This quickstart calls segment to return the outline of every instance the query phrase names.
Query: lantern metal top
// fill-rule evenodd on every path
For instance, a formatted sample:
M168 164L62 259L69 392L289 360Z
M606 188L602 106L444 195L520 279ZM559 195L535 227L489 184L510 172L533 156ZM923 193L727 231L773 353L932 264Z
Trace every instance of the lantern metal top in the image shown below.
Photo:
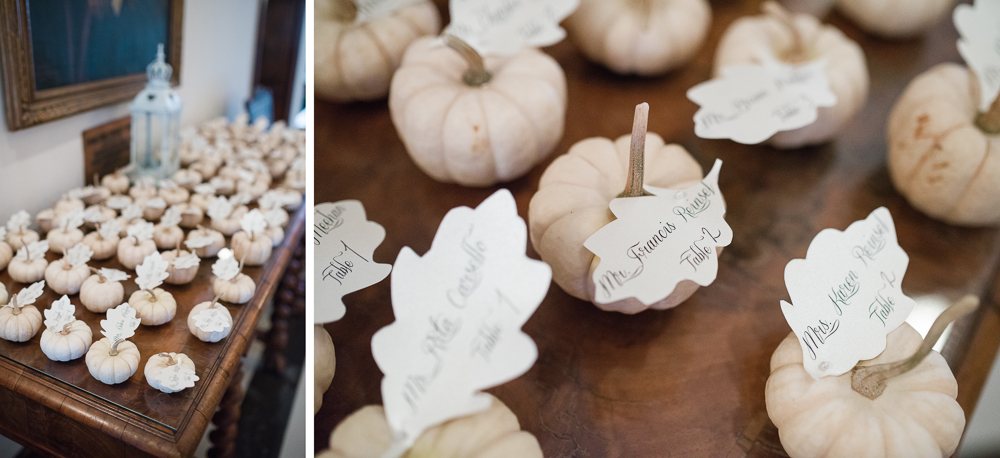
M164 46L161 42L158 46L157 58L148 65L146 71L149 81L146 86L134 99L130 107L131 112L141 112L171 114L180 112L182 105L179 95L170 86L169 80L172 74L172 66L165 62Z

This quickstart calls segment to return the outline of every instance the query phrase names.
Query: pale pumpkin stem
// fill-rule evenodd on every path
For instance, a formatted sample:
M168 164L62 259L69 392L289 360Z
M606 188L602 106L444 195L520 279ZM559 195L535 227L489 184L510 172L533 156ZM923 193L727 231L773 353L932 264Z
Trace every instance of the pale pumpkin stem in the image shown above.
M213 299L209 307L209 308L213 308L216 307L217 304L222 295L222 293L218 293Z
M19 304L17 302L17 295L13 295L11 299L11 303L14 309L12 313L14 315L19 315L21 312L21 308Z
M177 364L177 362L173 357L172 355L166 352L162 352L158 354L158 356L167 358L168 360L167 366L169 366Z
M147 292L152 298L151 300L152 302L156 302L158 299L154 291L149 289L144 289L143 291Z
M68 335L70 326L75 322L72 321L65 324L64 325L60 332L60 334L64 335Z
M852 389L857 392L872 400L878 398L886 388L886 382L893 377L903 374L918 366L931 351L949 324L975 310L979 304L979 298L969 295L964 297L949 307L936 319L919 349L909 358L898 362L869 366L857 366L852 369L851 376Z
M648 115L649 108L648 103L643 103L636 106L631 139L629 169L626 178L626 185L624 191L617 197L630 197L647 196L652 195L643 189L644 175L644 162L645 140L647 135Z
M768 1L762 4L762 11L767 15L777 20L786 26L792 37L792 47L784 57L789 61L793 62L802 62L805 58L805 49L802 36L795 24L794 15L778 3L774 1Z
M109 352L110 357L111 356L117 356L118 354L118 345L123 342L124 342L123 338L122 340L116 340L113 344Z
M462 58L466 61L469 67L463 76L463 82L469 86L474 87L479 87L487 83L491 80L492 76L486 69L482 56L473 48L467 43L461 39L451 34L445 34L443 37L444 43L450 48L459 53Z
M989 134L1000 134L1000 92L992 103L988 111L981 113L977 116L976 123L983 131Z

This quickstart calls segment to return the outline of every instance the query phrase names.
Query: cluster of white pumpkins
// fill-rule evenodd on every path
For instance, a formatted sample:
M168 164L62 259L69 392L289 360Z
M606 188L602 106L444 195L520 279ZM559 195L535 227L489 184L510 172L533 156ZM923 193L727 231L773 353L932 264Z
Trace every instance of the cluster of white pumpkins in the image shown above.
M566 78L557 61L539 50L528 48L509 56L481 56L452 36L436 39L442 25L437 6L429 0L415 0L384 16L364 22L355 21L356 8L352 0L316 0L316 94L338 102L388 98L388 109L398 134L411 158L432 179L469 186L489 186L521 177L549 155L562 137L566 110ZM888 167L895 187L912 205L932 217L952 224L973 226L1000 225L1000 162L990 150L1000 150L1000 98L985 112L976 108L980 89L971 69L947 62L916 78L897 103L888 125ZM608 206L630 179L629 137L613 140L598 138L579 141L547 168L530 203L529 220L532 246L553 269L553 281L576 298L593 301L592 270L598 265L582 242L611 221ZM761 63L764 55L792 63L826 59L826 76L838 104L819 108L817 121L802 128L777 133L767 141L776 148L796 148L828 142L841 132L867 101L870 79L863 49L841 31L809 14L794 14L769 1L763 14L736 19L722 35L715 53L713 74L730 65ZM584 57L619 74L658 76L687 64L699 53L710 28L712 13L708 0L581 0L578 9L563 22L571 41ZM818 0L794 2L822 14L836 3L840 11L867 32L892 39L917 36L943 20L957 0ZM460 450L476 450L476 456L542 456L537 442L523 440L515 419L503 438L489 433L482 442L469 419L496 414L493 410L441 425L424 436L457 438L413 447L434 456L472 456ZM382 410L370 406L347 418L333 433L326 456L351 457L387 448L391 438ZM651 133L646 140L646 185L676 189L701 179L703 170L685 149ZM784 414L801 404L795 397L769 395L768 410L780 430L782 442L793 456L809 456L827 436L788 423ZM941 398L941 409L955 413L955 378L937 356L916 370L942 387L932 394ZM933 437L927 456L953 453L961 435L964 417L939 427L928 421L918 425ZM317 401L332 379L335 365L332 340L317 327ZM674 307L691 295L698 286L686 281L666 300L648 307L630 300L598 306L625 313ZM886 356L913 352L913 333L901 328L891 335ZM851 456L877 456L884 444L876 439ZM506 439L517 440L516 448L495 448ZM782 353L792 346L782 344L774 358L795 359ZM844 397L857 397L848 384ZM845 376L834 378L842 389Z
M185 132L181 155L183 167L171 180L132 180L121 170L101 178L98 184L68 191L52 208L41 211L35 219L41 233L30 228L31 216L23 210L12 215L0 230L0 271L6 268L13 281L28 285L9 297L5 285L0 289L0 338L23 343L34 337L43 324L42 313L33 305L46 287L63 296L46 309L40 345L44 355L55 361L70 361L85 355L88 368L95 378L106 384L121 384L137 371L140 359L137 347L123 338L112 342L107 337L92 344L92 327L77 318L69 296L79 295L79 301L89 312L109 314L101 327L116 326L116 320L155 327L172 321L178 308L173 295L159 285L187 285L196 278L202 259L219 257L212 266L214 299L195 305L187 316L188 331L204 342L218 342L230 334L233 318L222 303L243 304L253 298L256 286L252 278L242 272L244 266L264 266L273 248L283 241L289 213L300 205L305 184L304 155L304 133L277 123L269 128L265 119L248 126L245 114L229 125L222 118ZM178 391L184 387L160 382L164 371L175 365L194 374L194 364L185 354L161 353L149 359L144 371L149 385L167 393ZM138 289L126 301L124 283L133 275L114 268L92 268L88 262L114 259L127 270L134 270ZM48 252L63 256L49 263L45 256Z

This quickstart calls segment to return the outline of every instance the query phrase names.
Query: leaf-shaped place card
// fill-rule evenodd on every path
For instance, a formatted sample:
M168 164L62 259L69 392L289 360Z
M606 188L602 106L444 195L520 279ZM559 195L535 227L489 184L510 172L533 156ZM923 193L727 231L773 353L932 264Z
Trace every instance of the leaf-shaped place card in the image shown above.
M70 301L67 295L63 295L62 297L51 304L50 308L43 311L45 317L44 322L46 329L52 332L60 332L66 324L71 323L76 320L75 315L75 307Z
M715 139L726 138L745 144L758 144L768 139L777 132L797 129L811 124L816 121L819 107L834 106L837 102L825 72L826 61L819 60L796 65L789 65L768 57L759 65L741 65L722 68L720 77L695 86L688 90L687 97L701 106L694 116L696 135L703 138Z
M263 234L267 227L267 222L262 213L257 209L253 209L242 216L240 220L240 225L243 231L247 233L252 239Z
M201 260L196 254L190 252L190 254L183 256L176 257L172 262L175 269L185 269L198 266Z
M81 266L85 266L91 259L93 255L93 251L89 246L82 243L77 243L66 252L65 261L69 263L73 268L77 268Z
M102 239L107 240L117 238L121 230L121 225L117 219L110 219L99 226L98 233Z
M0 226L0 243L5 243L7 234L7 228L4 226Z
M361 24L377 18L386 16L398 9L409 4L415 3L420 0L354 0L357 9L357 13L355 17L355 24Z
M232 254L232 252L227 249L220 250L217 261L212 266L212 270L214 275L219 278L226 281L231 280L237 276L240 271L240 267L239 263ZM223 255L228 251L228 256Z
M600 258L600 263L592 275L595 288L595 301L604 304L634 297L647 306L662 300L672 293L678 283L684 280L691 280L700 285L707 286L715 280L718 269L717 247L728 246L732 241L733 231L724 218L725 203L717 182L722 163L717 159L712 169L700 183L684 189L667 189L644 186L645 191L653 195L615 199L610 204L610 209L617 219L604 226L585 241L584 246Z
M225 219L229 217L233 210L233 206L225 196L219 196L212 200L212 201L209 205L206 212L210 218L218 220Z
M385 229L377 223L368 220L362 203L355 200L347 200L334 203L322 203L314 207L314 224L313 237L315 262L314 273L316 306L314 318L316 323L326 323L339 320L345 314L346 308L342 300L343 296L370 286L385 279L392 269L392 265L374 262L372 255L385 238Z
M188 239L184 242L185 246L191 249L196 249L205 247L211 245L214 241L212 237L208 236L196 236Z
M247 192L238 192L229 197L229 202L234 208L239 206L248 204L253 201L253 196Z
M268 227L279 227L287 220L288 216L284 210L280 208L271 208L263 213L264 219L266 220ZM1 236L0 240L2 240Z
M168 190L177 189L178 187L177 183L173 180L160 180L158 183L158 187L161 189L166 189Z
M117 211L120 211L133 204L133 201L130 197L121 195L114 195L116 196L111 196L103 203L107 207ZM140 210L140 216L141 214L141 208Z
M101 333L113 344L116 342L125 340L133 336L141 321L136 314L136 310L130 307L128 303L123 303L118 306L107 310L106 319L100 321L102 329Z
M129 274L123 271L117 269L105 268L101 268L99 271L99 275L103 277L108 281L113 282L117 282L124 281L130 278Z
M385 456L400 456L424 430L436 424L488 408L491 399L478 391L512 380L527 371L537 358L537 346L520 329L537 308L549 288L551 273L549 265L526 257L527 231L524 221L519 217L513 196L505 189L500 189L474 210L466 207L453 208L444 218L428 252L422 258L407 247L402 249L394 265L391 283L395 322L377 332L372 340L373 357L383 372L382 392L387 420L395 437L394 445Z
M914 306L914 301L902 293L901 285L908 263L908 257L898 243L892 218L886 207L879 207L864 220L854 222L843 232L833 229L823 229L811 242L804 259L793 259L785 267L785 283L793 304L781 300L781 309L788 323L799 339L806 371L815 378L840 375L849 371L860 361L874 358L886 348L886 336L904 322Z
M85 209L82 216L84 221L90 223L100 223L104 218L103 214L101 211L101 206L94 205Z
M195 193L204 195L208 195L210 196L215 194L216 188L210 184L206 183L198 184L194 189Z
M184 389L193 387L196 381L200 380L194 371L179 363L168 366L158 373L157 378L162 386L173 391L180 391Z
M154 231L154 227L153 223L142 221L130 225L127 230L127 235L133 238L138 242L140 242L151 239Z
M167 205L165 200L160 197L154 197L143 202L143 206L147 208L165 209Z
M515 53L525 47L543 47L557 43L565 38L567 32L558 25L561 21L572 13L579 5L579 0L451 0L449 4L451 22L444 32L462 39L481 55L494 54L507 55Z
M17 252L14 258L20 261L32 261L44 258L49 249L49 240L41 240L22 246Z
M123 208L120 215L128 221L136 220L143 217L143 211L142 207L138 204L130 203Z
M12 233L18 233L25 229L30 225L31 217L29 213L24 210L20 210L12 215L8 220L6 224L7 230Z
M95 190L92 186L85 187L74 188L66 192L65 197L72 200L81 200L94 194Z
M159 252L155 252L145 257L142 263L136 266L135 270L137 275L135 281L141 290L151 291L162 283L170 275L166 272L169 266L169 262L163 259Z
M69 212L59 217L59 222L58 226L62 232L66 232L78 228L84 224L84 210L78 209Z
M176 227L180 223L182 218L181 213L181 209L176 206L172 206L167 209L161 217L159 223L161 227Z
M228 326L232 325L231 316L224 311L220 303L216 307L212 307L201 310L194 318L196 327L205 332L221 332Z
M17 305L20 307L24 307L33 304L44 292L45 281L41 280L26 287L21 289L16 296ZM13 307L13 302L8 302L5 306Z
M957 46L960 54L975 74L979 82L979 111L987 112L1000 91L1000 0L975 0L973 5L963 4L956 6L953 15L954 24L960 35Z

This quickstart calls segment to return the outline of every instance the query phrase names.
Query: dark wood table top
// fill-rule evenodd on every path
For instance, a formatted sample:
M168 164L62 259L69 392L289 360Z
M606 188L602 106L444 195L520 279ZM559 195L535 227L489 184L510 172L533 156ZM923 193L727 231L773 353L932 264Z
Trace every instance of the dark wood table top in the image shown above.
M721 255L718 279L673 310L645 312L632 316L600 311L590 303L573 298L553 284L538 310L522 329L538 343L539 360L524 376L490 390L516 413L523 428L537 436L546 456L728 456L784 456L776 431L765 410L764 393L772 352L790 331L778 303L789 299L782 274L790 259L803 258L810 241L823 227L842 229L885 205L896 220L899 242L911 258L902 289L926 310L971 292L985 299L977 314L957 323L942 351L959 380L959 402L970 418L1000 343L1000 284L996 283L1000 253L1000 230L954 228L918 213L892 188L886 165L886 123L893 104L912 78L940 61L962 62L955 47L957 32L947 18L920 39L895 43L867 36L836 12L826 19L864 47L871 76L871 93L863 110L831 144L791 151L695 137L692 118L698 107L684 96L688 88L710 78L713 54L722 33L735 18L759 11L759 1L713 1L714 16L710 36L696 60L682 70L657 78L622 77L586 61L569 41L545 49L564 67L568 85L567 129L553 156L520 179L483 190L438 183L421 172L408 157L390 121L386 101L346 104L316 102L316 203L356 198L364 203L369 219L384 225L388 235L373 257L379 262L392 263L401 248L408 245L421 255L427 251L444 213L456 206L474 207L502 186L515 195L520 215L527 219L528 205L546 165L577 141L596 136L615 138L630 132L635 104L650 102L649 130L687 148L706 171L717 157L724 161L720 184L728 205L727 220L734 230L733 242ZM347 312L343 320L326 326L336 346L337 372L315 422L315 447L324 449L333 426L365 404L381 403L380 374L369 347L374 332L392 322L389 280L345 297ZM537 258L529 242L528 256Z
M218 343L205 343L189 332L187 316L195 305L213 299L211 266L216 258L203 259L195 279L188 285L162 285L177 301L177 311L171 322L158 326L140 326L129 340L137 345L140 355L140 367L127 381L116 385L105 385L91 376L83 357L69 362L50 361L40 350L41 329L30 341L19 343L0 340L0 406L0 432L21 443L50 453L107 457L132 455L189 456L194 453L247 347L252 341L254 330L264 308L274 293L292 253L303 236L305 210L303 205L291 216L282 244L274 249L265 266L244 268L244 272L254 280L257 286L254 298L244 305L225 304L234 320L231 334ZM143 374L143 368L150 357L161 352L183 352L193 360L199 379L193 387L171 395L150 387ZM95 342L102 338L100 322L106 315L89 312L75 295L69 298L76 307L76 317L91 328ZM134 273L113 260L90 262L94 268L108 267L126 270L132 277L124 283L126 300L137 289ZM40 312L61 296L46 287L45 292L35 303ZM5 269L0 280L12 294L27 286L12 281ZM49 252L47 260L59 259ZM72 429L63 429L68 425L77 425Z

